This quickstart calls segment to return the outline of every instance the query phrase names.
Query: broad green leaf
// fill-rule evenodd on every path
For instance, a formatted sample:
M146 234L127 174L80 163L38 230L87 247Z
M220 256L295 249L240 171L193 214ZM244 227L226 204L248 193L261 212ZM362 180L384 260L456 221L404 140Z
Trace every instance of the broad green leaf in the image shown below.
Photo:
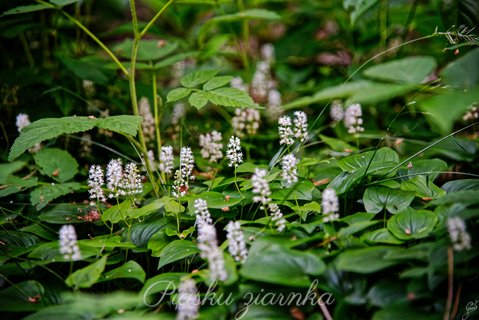
M119 115L117 116L112 116L105 118L101 118L97 119L97 127L115 132L124 134L132 136L136 136L137 132L138 131L143 119L141 116L127 115Z
M170 91L167 96L167 103L176 101L181 99L187 96L191 93L191 89L183 88L178 88Z
M350 16L351 21L351 25L354 25L358 19L378 2L378 0L344 0L343 3L343 7L349 11L351 11Z
M62 224L83 223L83 221L77 218L87 214L89 209L91 209L89 205L79 204L62 203L54 206L50 209L41 213L38 218L42 221L54 224Z
M367 274L376 272L392 266L397 263L394 261L384 259L384 255L391 250L395 249L394 247L380 246L376 246L374 247L355 249L350 249L341 253L336 259L336 265L339 270L344 271Z
M293 187L289 188L285 188L279 189L273 192L270 197L275 200L304 200L308 201L312 200L312 193L315 187L313 183L309 180L304 180L297 184Z
M246 108L260 108L247 93L243 91L236 88L225 87L223 88L218 88L208 92L209 96L209 100L214 104L227 107Z
M121 221L125 221L129 216L132 203L130 199L127 199L122 202L118 204L107 209L107 210L103 212L102 216L102 220L107 221L109 221L113 223L117 223Z
M172 198L165 196L160 199L156 199L149 203L139 208L133 208L129 210L129 215L130 217L135 219L144 217L156 212L165 206L165 204Z
M219 77L215 77L207 81L203 86L203 90L209 91L223 86L229 83L233 77L231 76L217 76Z
M448 166L446 162L440 159L429 159L423 160L411 161L412 167L410 168L403 168L397 171L399 176L404 176L405 180L411 178L417 175L427 175L431 181L434 181L440 173L447 170Z
M347 223L348 225L352 225L360 222L371 221L375 216L375 214L364 212L359 212L349 215L346 216L340 219L340 221Z
M38 178L34 177L29 178L25 179L22 179L15 176L10 176L8 184L5 188L0 189L0 198L8 196L25 190L26 189L34 187L38 185Z
M199 52L195 51L190 51L192 52L188 52L176 54L161 60L154 65L155 70L156 69L160 69L174 64L181 61L185 60L189 58L194 58L198 56Z
M402 303L392 304L374 313L372 320L412 320L416 319L427 320L439 320L443 317L440 317L436 314L432 312L428 312L417 308L412 307L409 302L407 303Z
M119 115L121 116L113 116L106 118L99 119L91 117L75 117L77 116L58 118L45 118L38 120L23 128L20 135L15 141L10 151L8 160L12 161L28 149L43 141L57 137L64 134L70 134L82 132L90 130L96 126L105 129L124 134L135 136L142 120L141 116Z
M200 252L196 244L191 241L187 240L175 240L164 247L161 252L159 256L160 260L159 259L158 269L166 265L179 260L183 259Z
M361 221L344 228L341 228L338 233L338 237L343 238L343 237L347 237L365 229L366 229L378 223L380 223L380 221Z
M293 250L282 246L273 239L268 239L262 238L255 241L250 249L248 258L240 270L240 273L244 278L259 281L286 286L299 287L308 287L312 284L308 275L319 275L323 273L325 269L325 264L319 257L312 253Z
M121 236L117 235L112 235L108 234L106 235L97 236L92 239L78 240L78 244L82 247L94 248L98 248L102 250L116 248L135 248L135 245L130 242L123 242Z
M352 146L345 141L341 139L333 138L322 135L319 135L320 139L332 149L336 151L343 152L346 150L357 150L357 148Z
M368 233L365 233L361 238L361 239L371 243L392 244L402 244L403 242L404 241L400 240L392 235L387 228L381 228Z
M417 211L411 208L409 208L388 219L387 228L396 238L403 240L420 239L428 236L434 228L437 221L437 217L433 212L425 210L419 210Z
M210 97L210 96L209 92L199 91L192 93L191 95L188 100L188 101L191 105L199 110L205 106L207 104Z
M419 108L424 112L431 127L434 131L444 135L451 133L454 123L461 118L471 105L479 101L479 91L476 87L465 91L448 89L441 90L435 95L431 97L427 96L426 98L418 100Z
M108 281L121 278L130 278L135 279L143 283L145 279L146 274L142 267L136 262L131 260L121 266L106 273L102 275L99 281Z
M94 82L100 84L106 84L108 81L108 77L104 74L96 63L93 63L87 59L76 59L61 55L58 58L63 64L66 68L70 70L79 78L85 80L90 80Z
M229 207L234 206L239 203L244 199L237 195L228 195L228 200L226 200L227 195L218 192L208 191L209 192L204 192L194 197L194 199L200 198L206 201L208 208L221 209L225 207ZM193 198L188 205L193 207Z
M371 164L375 162L392 162L399 163L399 156L394 150L384 147L376 151L369 151L358 154L352 155L342 159L337 163L342 170L350 172L366 167Z
M449 193L452 193L457 191L466 190L475 190L479 189L479 179L458 179L460 180L455 180L447 182L441 187L444 190Z
M156 307L163 303L169 302L169 298L164 299L175 292L178 288L180 281L180 279L189 274L185 273L163 273L148 279L145 283L139 295L142 297L144 303L143 306L145 305L149 307ZM155 294L161 292L165 294L157 295Z
M103 256L102 258L86 267L83 268L76 271L66 278L65 283L70 287L74 287L75 289L82 288L89 288L95 284L104 270L108 256Z
M0 164L0 185L5 185L9 183L8 181L8 177L17 171L21 169L27 165L27 163L22 161L17 161L9 163L4 163Z
M185 207L181 205L178 201L171 199L165 203L165 208L166 212L178 214L179 213L184 212L185 208Z
M478 188L473 190L462 190L454 192L449 193L440 198L435 200L431 202L431 205L437 205L450 204L459 203L466 206L474 205L479 203L479 192Z
M148 249L151 250L151 256L154 257L158 257L160 254L162 250L167 244L171 242L168 235L166 234L166 230L169 230L169 228L173 228L177 226L172 225L164 228L160 230L149 238L147 246Z
M373 305L377 307L384 307L388 305L399 303L407 301L406 284L395 281L387 280L383 280L372 287L369 291L367 295L369 302Z
M42 303L33 303L27 299L30 297L37 297L41 299L44 295L45 290L42 284L34 280L30 280L26 281L20 282L5 288L0 291L0 298L2 302L0 305L0 311L7 312L25 312L38 310L45 307Z
M180 79L180 83L185 87L189 88L193 88L197 86L206 82L215 76L219 71L220 70L199 70L188 74L184 76Z
M137 58L138 61L155 61L160 59L170 54L175 51L178 46L178 42L165 42L164 40L150 39L143 39L139 41L139 44ZM113 48L113 49L118 55L124 58L131 58L131 54L133 45L133 40L129 38L120 43Z
M456 60L448 64L440 73L443 83L450 86L458 88L467 89L472 89L479 85L479 48L470 51Z
M149 241L152 236L160 230L170 226L170 219L165 217L149 222L135 223L131 228L131 240L136 246L141 247L147 247Z
M70 260L66 260L63 256L59 251L59 241L55 241L38 245L28 256L28 258L37 259L42 260L40 261L50 263L53 262L70 262ZM79 240L78 243L82 259L86 259L90 257L99 255L104 248L98 248L86 246L83 245L82 240Z
M28 5L20 6L10 9L2 13L1 16L12 15L26 13L34 12L43 10L48 9L52 9L52 8L46 5L40 4L31 4L33 5Z
M73 178L78 172L78 163L69 152L60 149L54 148L43 148L34 154L34 159L40 170L44 174L50 177L58 182L65 182Z
M384 187L379 186L377 187L371 187L367 188L363 196L363 201L366 211L372 213L378 213L385 209L389 212L394 214L399 212L403 210L408 207L415 197L415 193L401 190L392 189Z
M430 180L429 180L427 176L423 176L421 175L402 182L401 185L401 189L407 191L411 191L415 192L418 197L426 199L434 199L442 197L446 192L437 186Z
M395 60L377 65L368 68L364 71L364 75L368 77L380 80L395 82L405 83L420 84L433 72L436 67L436 62L433 57L423 56L416 56Z
M61 184L59 183L55 184L55 183L50 184L41 186L33 190L30 194L30 201L34 207L35 206L38 211L45 207L48 203L57 198L68 194L72 193L81 189L81 185L76 182L70 182Z

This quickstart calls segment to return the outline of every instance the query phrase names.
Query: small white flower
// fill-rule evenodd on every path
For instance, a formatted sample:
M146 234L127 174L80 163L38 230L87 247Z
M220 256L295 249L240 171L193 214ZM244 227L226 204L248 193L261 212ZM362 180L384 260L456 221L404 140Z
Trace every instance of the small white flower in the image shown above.
M248 92L248 86L246 85L241 77L235 77L231 80L230 85L231 83L231 87L238 89L245 92Z
M294 114L294 135L302 144L306 141L308 134L307 116L305 112L301 111L295 111Z
M334 101L330 109L330 115L331 119L335 122L339 122L343 120L344 116L344 110L342 106L338 101Z
M88 98L92 97L95 93L96 90L95 85L91 80L83 80L82 84L85 94Z
M21 132L22 129L27 126L31 123L27 114L21 113L17 115L16 120L16 124L18 132Z
M173 167L174 169L173 163L174 159L173 150L172 146L162 146L161 149L159 162L160 160L159 166L159 170L165 173L165 174L169 174L173 172Z
M292 154L288 154L283 157L282 162L282 171L281 173L282 181L285 187L289 187L291 186L298 181L297 172L297 165L298 161L294 155Z
M363 122L362 115L362 109L360 104L356 103L349 106L346 110L344 114L344 123L347 129L348 129L348 133L354 134L355 133L359 133L364 131L364 128L362 126Z
M74 261L81 259L81 255L79 247L77 243L77 237L75 229L72 225L63 225L60 229L59 233L60 247L59 251L63 255L65 260L69 260Z
M239 262L243 263L246 261L248 254L244 237L244 233L241 229L241 225L237 220L236 222L230 221L226 227L228 243L229 252L234 259Z
M262 45L260 49L261 54L261 58L269 64L273 63L275 58L275 50L273 45L269 43Z
M143 120L142 124L142 128L145 138L145 140L150 141L154 139L155 133L155 120L153 114L152 114L150 105L149 101L146 97L142 97L139 102L139 114L142 116Z
M252 177L252 182L253 188L252 192L256 195L253 198L253 202L257 202L261 203L261 209L263 210L267 207L265 207L271 200L269 197L271 194L270 188L268 183L266 180L267 171L263 169L256 168L254 173Z
M106 201L106 200L102 187L104 183L104 174L102 168L98 165L92 165L89 170L89 176L88 183L89 189L90 199L95 199L102 202Z
M453 249L456 251L460 251L467 250L471 249L471 238L469 234L466 230L466 226L464 220L458 217L451 217L447 219L447 224L449 235L453 244Z
M270 88L271 84L270 66L268 62L264 61L259 61L256 66L256 69L251 82L251 90L253 97L258 100L262 101L267 98L268 92Z
M194 175L192 174L194 167L195 162L193 154L190 147L181 147L180 158L180 168L175 171L175 180L173 184L173 190L172 194L176 197L182 196L187 194L189 187L189 180L194 180Z
M465 121L473 121L477 119L479 119L479 107L478 105L474 105L469 108L469 110L464 114L463 119Z
M124 173L124 177L122 185L123 191L123 195L133 195L141 193L143 191L143 187L141 181L141 177L138 170L136 163L128 163L125 167Z
M274 223L278 232L282 232L285 228L286 224L286 220L283 217L283 215L278 205L274 203L270 203L268 207L270 211L271 215L272 222Z
M176 320L190 320L198 318L198 312L200 304L200 299L197 290L196 285L194 280L190 278L182 280L179 285L178 292L177 311Z
M110 191L109 198L117 197L121 195L121 190L123 187L123 170L122 161L119 159L113 159L108 163L107 168L106 175L107 183L107 187Z
M202 157L206 159L211 162L216 162L224 156L221 150L223 148L223 144L221 143L222 139L222 134L214 129L212 132L205 135L199 135L199 145L202 147L201 152Z
M173 108L172 114L171 117L171 121L174 126L178 125L182 117L183 118L186 114L186 108L184 104L185 103L176 103Z
M211 216L208 209L207 202L203 199L199 198L194 201L195 212L196 216L196 224L199 228L200 225L207 224L212 224L212 221Z
M322 196L322 201L321 205L323 214L324 215L323 222L327 222L339 219L339 202L338 198L334 189L330 189L328 188L323 191Z
M286 115L279 117L278 124L278 128L280 140L279 144L292 145L294 142L294 135L292 125L292 121L290 117Z
M248 135L252 135L256 134L259 127L260 118L260 114L258 110L254 109L246 108L248 109L244 109L236 108L235 111L235 115L232 119L232 123L233 129L236 135L241 138L245 137Z
M229 161L228 166L230 167L234 167L236 168L239 164L243 162L243 154L241 148L241 142L239 138L234 136L232 136L229 141L228 145L227 146L226 157Z
M272 89L268 92L267 109L268 113L270 117L271 118L275 120L279 118L279 117L283 111L281 107L282 103L282 98L280 92L276 89Z

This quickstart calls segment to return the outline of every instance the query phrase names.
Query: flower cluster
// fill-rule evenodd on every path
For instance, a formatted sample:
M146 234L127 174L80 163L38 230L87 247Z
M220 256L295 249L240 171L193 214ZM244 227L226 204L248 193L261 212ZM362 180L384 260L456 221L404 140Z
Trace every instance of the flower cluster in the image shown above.
M181 280L178 290L178 298L176 307L177 311L176 320L191 320L197 318L200 304L200 299L197 291L196 284L194 280L190 278L185 279Z
M344 116L344 110L340 102L338 101L333 101L333 102L330 109L330 116L333 121L337 123L343 120Z
M479 106L477 105L472 105L464 115L463 118L464 121L474 121L477 119L479 119Z
M235 115L232 119L232 123L233 129L236 135L241 138L245 137L248 135L255 135L259 127L260 119L260 114L258 110L249 108L245 109L241 109L237 108L235 111Z
M59 244L60 248L59 251L63 256L65 260L69 260L74 261L81 259L81 255L79 247L77 243L77 236L74 227L71 225L63 225L60 229L59 234L59 238L60 242Z
M165 174L169 174L173 172L173 167L174 169L173 163L174 159L173 150L172 146L162 146L161 148L159 162L159 170Z
M214 129L212 132L205 135L199 135L199 145L202 147L201 152L202 157L206 159L211 162L216 162L223 157L222 149L224 145L221 143L222 139L222 134Z
M243 263L246 261L248 254L245 241L243 232L241 229L241 225L237 220L236 222L230 221L226 227L228 243L228 247L230 255L237 261Z
M139 102L139 113L142 117L143 119L142 124L142 128L145 138L146 141L150 141L154 139L155 131L155 120L151 111L151 109L149 101L146 97L142 97Z
M194 180L195 176L192 173L194 168L195 162L193 154L190 147L181 147L180 156L180 168L176 170L175 175L175 180L173 186L173 190L172 194L176 197L182 196L187 194L189 187L189 180Z
M345 110L344 115L344 124L346 127L348 131L348 133L352 134L359 133L364 131L364 128L362 126L363 122L362 115L362 109L360 104L356 103L351 105Z
M16 125L18 132L21 132L23 128L27 126L31 123L27 114L21 113L17 115L16 120Z
M323 214L324 216L323 221L326 222L333 221L339 219L339 203L338 198L334 189L330 189L328 188L323 191L322 196L322 201L321 205Z
M466 230L465 221L458 217L451 217L447 219L447 224L449 235L453 244L453 249L456 251L460 251L467 250L471 249L471 238Z
M141 193L143 190L141 179L136 163L127 163L124 170L121 159L113 159L108 163L106 173L106 185L110 192L107 196L110 198L122 196L132 196ZM99 201L105 201L105 197L102 188L104 183L103 172L100 166L96 165L92 165L89 170L88 186L89 186L90 199L96 199Z
M294 143L294 138L298 139L302 143L306 141L308 135L307 120L307 115L302 111L295 111L294 114L294 121L290 117L286 115L280 117L278 121L278 130L280 138L280 144L291 145Z
M210 280L215 281L219 280L222 281L226 280L227 276L223 254L222 250L219 248L217 240L216 230L212 223L207 206L206 200L200 199L196 199L194 203L197 218L196 222L198 230L197 245L200 250L200 257L207 260L208 262L210 273Z
M289 187L291 186L298 181L297 172L297 165L298 161L294 155L295 154L288 154L283 157L282 162L282 173L281 171L282 182L285 187Z
M274 203L270 203L268 207L271 213L271 217L272 221L275 225L277 232L281 232L285 229L286 221L283 216L282 212L280 210L278 205Z
M239 164L243 162L243 154L241 150L241 142L239 138L234 136L232 136L229 141L228 145L227 146L226 157L229 161L228 166L230 167L234 167L236 168Z

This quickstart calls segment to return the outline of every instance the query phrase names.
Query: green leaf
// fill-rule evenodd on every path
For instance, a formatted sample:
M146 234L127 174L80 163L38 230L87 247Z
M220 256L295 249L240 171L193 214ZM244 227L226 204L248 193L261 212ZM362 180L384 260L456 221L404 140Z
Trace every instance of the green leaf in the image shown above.
M179 213L184 212L185 208L185 207L181 205L178 201L172 199L165 203L165 208L166 212L178 214Z
M472 89L478 85L479 85L479 48L470 51L456 60L448 64L440 73L443 83L450 86L458 88L468 89Z
M419 239L427 237L434 228L437 221L437 217L432 211L422 210L417 211L411 208L409 208L392 217L388 221L387 226L389 231L396 237L402 240Z
M352 10L350 14L351 24L352 25L354 25L359 18L379 1L377 0L344 0L343 3L344 8L348 10Z
M141 116L127 115L120 115L116 116L112 116L105 118L101 118L97 119L97 127L115 132L132 136L136 136L137 132L138 131L143 119Z
M206 82L215 76L219 71L220 70L199 70L188 74L184 76L180 79L180 83L185 87L189 88L193 88L201 84Z
M79 288L89 288L95 284L98 280L105 267L107 259L107 256L103 256L101 259L93 263L88 266L78 270L73 273L66 278L65 283L70 287L74 287L75 290Z
M437 314L432 313L423 311L417 308L413 308L408 302L403 304L399 303L390 305L374 313L372 320L412 320L416 319L427 320L439 320L442 318L437 316Z
M142 267L136 262L131 260L121 266L106 273L102 275L100 281L109 281L115 279L126 278L130 278L135 279L143 283L145 279L146 274Z
M189 58L195 58L198 56L199 52L195 51L190 51L192 52L188 52L176 54L161 60L154 65L155 70L156 69L160 69L174 64L181 61L185 60Z
M405 83L420 84L433 72L437 65L435 60L433 57L425 56L417 56L413 57L409 57L388 62L373 66L364 71L364 75L368 77L380 80L395 82Z
M26 189L34 187L38 185L38 178L34 177L33 177L26 179L22 179L14 176L10 176L8 186L5 188L0 189L0 198L4 197L26 190Z
M343 238L343 237L347 237L365 229L366 229L378 223L380 223L380 221L361 221L344 228L341 228L338 233L338 237Z
M70 134L82 132L90 130L96 126L105 129L134 136L139 128L142 120L141 116L120 115L99 119L88 117L75 117L77 116L58 118L45 118L38 120L23 128L19 136L15 141L10 151L8 160L12 161L28 149L43 141L57 137L64 134Z
M139 294L143 299L144 304L149 307L153 307L157 306L161 303L169 302L164 299L165 296L173 293L179 287L179 283L182 278L188 274L186 273L164 273L155 276L147 280ZM159 296L154 294L164 292L164 295Z
M122 202L116 205L109 208L105 211L104 211L102 215L102 219L105 221L109 221L113 223L118 223L118 222L126 220L129 216L130 211L132 204L131 199L127 199Z
M75 75L81 79L94 81L92 82L100 84L105 84L108 82L108 78L101 70L97 64L93 63L87 59L76 59L61 55L57 57L64 65L68 69L72 71Z
M406 191L392 189L384 187L379 186L377 187L371 187L367 188L363 196L363 201L366 211L372 213L378 213L385 209L389 212L394 214L399 212L403 210L408 207L415 197L415 193Z
M312 253L293 250L282 246L273 239L262 238L255 241L250 249L248 258L240 270L240 273L244 278L259 281L286 286L299 287L308 287L312 284L308 275L318 275L323 273L325 269L325 264L319 257Z
M401 189L407 191L414 191L418 197L426 199L434 199L442 197L446 192L437 186L426 176L417 176L401 183Z
M12 15L26 13L34 12L43 10L48 9L52 9L52 8L46 5L40 4L33 4L31 5L19 6L8 10L4 12L1 16Z
M28 256L28 258L37 259L42 260L40 261L50 263L53 262L70 262L70 260L66 260L63 256L59 251L59 241L55 241L38 245ZM86 259L90 257L99 255L103 249L103 248L88 247L83 245L83 240L79 240L78 243L80 250L82 259Z
M378 162L390 162L399 163L399 156L394 150L384 147L376 151L369 151L358 154L352 155L342 159L338 163L340 168L345 171L352 172L358 169L364 168L373 163Z
M30 194L30 201L34 207L35 206L38 211L45 207L48 203L57 198L68 194L72 193L81 189L81 184L74 182L70 182L68 183L58 184L44 185L37 188L33 190Z
M170 226L170 218L163 217L150 222L136 223L131 227L131 240L136 246L141 247L147 247L148 242L153 235L159 231Z
M25 166L27 165L27 163L22 161L17 161L9 163L4 163L0 164L0 185L5 185L9 183L8 180L9 176L21 169Z
M191 93L191 89L183 88L178 88L170 91L167 96L167 103L176 101L181 99L187 96Z
M425 114L427 120L434 131L444 135L451 133L454 123L461 118L471 105L479 101L479 91L476 87L465 91L461 90L454 90L450 89L440 90L438 94L431 97L427 96L427 98L418 100L419 107Z
M217 76L219 77L215 77L207 81L203 86L203 90L209 91L223 86L229 83L233 77L231 76Z
M140 208L134 208L130 209L128 213L130 217L135 219L144 217L158 211L165 206L166 203L170 201L170 197L165 196L160 199L157 199L145 205Z
M166 42L166 44L163 40L151 39L143 39L139 41L139 44L137 58L138 61L155 61L160 59L170 54L176 50L178 46L178 42ZM131 54L133 45L133 40L128 38L121 43L115 46L113 49L120 57L127 58L131 58Z
M427 175L431 181L434 181L440 173L447 170L448 166L446 162L440 159L429 159L423 160L411 161L412 167L410 168L403 168L397 171L399 176L404 176L405 179L408 179L417 175Z
M159 256L160 260L159 259L158 269L168 264L185 258L200 252L196 244L191 241L187 240L175 240L164 247L161 252Z
M205 106L207 104L210 97L210 96L209 92L199 91L192 93L191 95L188 100L188 101L191 105L199 110Z
M247 93L241 90L234 88L226 87L212 90L213 91L208 91L209 95L209 99L212 103L217 105L229 107L244 108L260 108Z
M463 190L475 190L479 189L479 179L458 179L460 180L456 180L450 181L444 184L441 188L447 192L450 193Z
M90 208L90 205L79 204L75 204L63 203L54 206L50 209L41 213L38 218L42 221L54 224L65 224L80 223L84 223L84 221L78 219L78 216L82 216L87 213Z
M34 158L35 162L39 167L40 171L44 174L52 178L58 182L65 182L73 178L78 172L78 164L71 154L64 150L59 149L55 148L43 148L34 154Z
M29 281L24 281L5 288L0 291L0 298L2 302L0 305L0 311L7 312L22 312L35 311L45 307L42 303L33 303L28 300L29 297L37 297L41 299L44 295L45 290L41 283L34 280L27 280Z
M342 252L336 259L336 265L339 270L366 274L373 273L385 269L395 264L395 261L385 260L384 257L386 253L394 249L393 247L379 246L357 249L352 249Z
M402 244L403 242L404 241L400 240L392 235L387 228L381 228L368 233L365 233L361 238L361 239L371 243L393 244Z
M297 184L291 188L285 188L279 189L273 192L270 197L275 200L304 200L308 201L312 200L312 193L315 187L313 183L309 180L304 180Z
M234 206L242 201L243 199L240 195L234 194L229 195L228 201L226 201L226 195L222 193L210 191L208 191L199 194L192 199L189 203L189 207L193 208L193 200L200 198L206 201L208 208L218 209L222 209L222 208Z
M473 190L463 190L449 193L440 198L435 200L431 202L431 205L437 205L450 204L459 203L466 206L474 205L479 203L479 192L478 188Z

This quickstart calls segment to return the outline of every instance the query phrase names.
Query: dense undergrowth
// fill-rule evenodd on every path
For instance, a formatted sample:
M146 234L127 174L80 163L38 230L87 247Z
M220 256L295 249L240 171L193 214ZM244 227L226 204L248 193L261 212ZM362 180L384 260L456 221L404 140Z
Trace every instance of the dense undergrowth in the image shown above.
M3 319L167 319L444 319L471 319L478 317L477 240L479 198L477 121L479 112L479 54L477 30L479 7L475 1L401 1L174 0L116 1L40 0L1 3L0 27L2 142L0 172L0 309Z

